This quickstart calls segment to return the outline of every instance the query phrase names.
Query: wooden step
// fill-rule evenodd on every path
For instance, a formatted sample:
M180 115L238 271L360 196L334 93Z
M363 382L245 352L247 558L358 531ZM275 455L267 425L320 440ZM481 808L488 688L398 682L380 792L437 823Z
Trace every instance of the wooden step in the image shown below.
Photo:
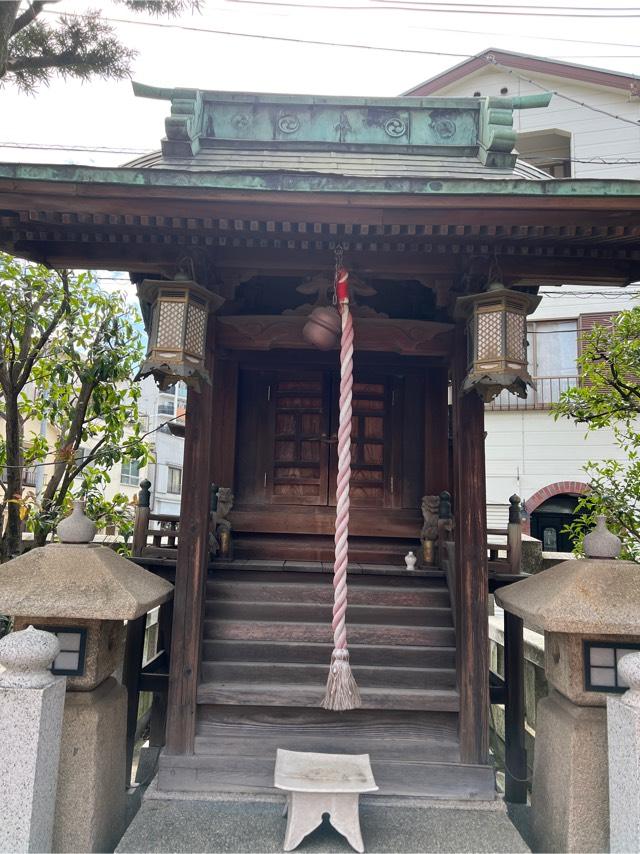
M332 637L330 622L258 622L250 620L204 619L204 639L239 640L266 640L308 643L331 643ZM349 643L358 644L424 646L445 646L450 647L455 645L455 632L451 626L412 626L377 625L350 623L348 630Z
M197 697L198 702L203 704L268 705L294 707L319 707L324 696L326 680L322 680L316 684L239 682L203 682L199 685ZM420 689L416 688L366 687L360 686L362 709L390 709L424 711L457 711L459 707L459 696L456 690L449 688Z
M374 797L395 795L453 800L477 800L492 801L496 798L493 768L488 766L466 765L450 762L429 762L372 758L372 768L379 790ZM273 784L275 756L207 755L172 756L162 753L159 761L158 787L159 791L210 792L235 792L276 794Z
M258 662L303 663L327 665L334 645L330 642L322 643L249 640L204 640L202 650L203 662L223 661L228 662ZM455 647L441 647L372 645L368 646L350 643L350 652L352 663L359 666L385 666L391 663L405 667L448 668L455 668Z
M241 620L261 622L301 622L306 624L324 622L330 625L332 617L332 604L250 601L207 601L204 615L208 618L230 620ZM364 624L390 626L452 626L451 607L418 607L379 605L360 605L349 602L347 617L349 625Z
M279 716L281 709L269 709L267 714L260 707L252 714L250 710L238 709L238 718L222 717L218 708L210 720L198 720L195 750L197 754L218 755L274 756L278 747L294 750L326 752L369 753L373 759L407 759L413 761L440 761L453 762L459 760L459 744L456 729L456 716L448 713L382 712L370 712L359 710L349 713L331 713L321 709L303 710L288 710L286 715Z
M329 659L322 664L311 664L259 662L225 662L202 663L202 682L215 683L225 683L238 682L266 684L282 683L323 685L326 681L329 665ZM444 688L456 688L456 671L451 668L422 668L397 666L392 656L388 665L380 666L362 666L357 663L357 656L352 662L352 669L359 687L417 688L421 689Z
M305 583L299 581L276 583L263 578L263 581L212 580L207 583L206 594L208 602L224 602L241 601L319 604L332 606L333 601L333 586L329 577L324 581L315 580ZM424 607L448 607L450 603L448 590L443 582L437 583L432 581L419 585L406 584L401 586L374 583L354 584L350 578L348 597L349 605Z

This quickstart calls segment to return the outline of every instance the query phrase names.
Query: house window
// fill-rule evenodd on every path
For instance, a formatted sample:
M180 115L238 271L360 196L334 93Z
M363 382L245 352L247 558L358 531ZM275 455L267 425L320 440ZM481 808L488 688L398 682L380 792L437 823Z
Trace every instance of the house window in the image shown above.
M121 465L121 475L120 482L124 485L131 485L135 486L138 485L140 474L140 462L131 460L133 461L123 461Z
M179 494L181 493L182 479L182 469L174 466L168 466L168 480L167 491L168 493Z
M555 178L568 178L572 176L571 148L571 134L565 131L554 129L544 131L526 132L518 134L516 146L520 158L527 162L548 173Z
M24 468L23 475L23 487L36 487L36 470L35 466L30 466Z

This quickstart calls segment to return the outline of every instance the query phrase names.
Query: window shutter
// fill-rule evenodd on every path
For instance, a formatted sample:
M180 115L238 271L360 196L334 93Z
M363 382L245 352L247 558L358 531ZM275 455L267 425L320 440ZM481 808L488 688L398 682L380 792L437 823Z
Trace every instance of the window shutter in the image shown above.
M581 356L587 339L589 334L594 327L599 326L612 327L614 318L617 312L601 312L595 313L583 314L579 316L578 329L578 355ZM581 376L580 381L580 385L592 385L592 383Z

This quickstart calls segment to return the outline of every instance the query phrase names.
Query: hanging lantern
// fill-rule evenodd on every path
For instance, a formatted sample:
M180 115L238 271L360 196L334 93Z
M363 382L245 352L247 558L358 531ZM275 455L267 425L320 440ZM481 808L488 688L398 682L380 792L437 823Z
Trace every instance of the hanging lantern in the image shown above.
M222 302L221 298L199 285L185 274L179 272L173 281L155 280L144 280L138 288L138 294L141 304L146 304L147 312L142 311L147 319L148 343L146 358L137 377L153 375L162 390L181 380L199 391L201 380L211 382L205 367L207 329L209 312L212 302Z
M492 282L484 292L459 298L456 304L456 316L467 319L468 372L463 385L463 392L474 388L485 402L491 402L501 391L506 390L522 398L527 397L527 386L536 388L528 371L527 348L527 314L533 311L540 302L541 297L511 290L498 282Z

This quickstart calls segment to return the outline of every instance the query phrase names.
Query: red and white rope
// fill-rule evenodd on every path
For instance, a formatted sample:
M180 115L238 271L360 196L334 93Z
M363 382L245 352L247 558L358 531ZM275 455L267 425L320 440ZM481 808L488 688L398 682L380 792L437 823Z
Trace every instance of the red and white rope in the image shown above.
M334 634L334 649L345 649L347 645L345 617L347 606L348 524L349 526L351 459L352 400L353 376L353 345L354 339L353 324L347 298L340 305L342 331L340 355L340 386L339 405L337 499L335 532L334 599L332 627ZM340 271L341 280L345 282L348 274L344 271Z

